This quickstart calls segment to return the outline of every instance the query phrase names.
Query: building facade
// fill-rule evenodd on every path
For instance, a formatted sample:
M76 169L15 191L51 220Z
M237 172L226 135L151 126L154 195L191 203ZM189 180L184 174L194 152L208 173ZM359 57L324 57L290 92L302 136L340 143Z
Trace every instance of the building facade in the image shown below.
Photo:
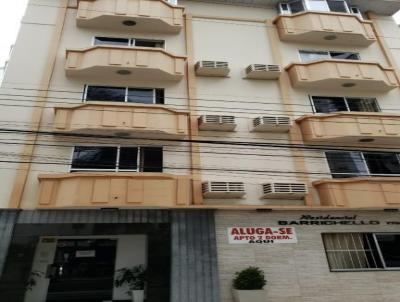
M265 301L281 302L348 301L387 302L398 301L400 280L400 161L398 153L400 141L399 103L400 95L400 30L391 16L400 9L400 1L378 0L252 0L182 0L178 3L160 0L30 0L2 84L1 143L0 194L0 290L11 301L39 302L68 301L127 301L131 299L128 285L115 283L121 270L145 267L147 276L144 294L147 302L165 301L176 302L233 302L232 282L235 272L251 265L261 267L266 274Z

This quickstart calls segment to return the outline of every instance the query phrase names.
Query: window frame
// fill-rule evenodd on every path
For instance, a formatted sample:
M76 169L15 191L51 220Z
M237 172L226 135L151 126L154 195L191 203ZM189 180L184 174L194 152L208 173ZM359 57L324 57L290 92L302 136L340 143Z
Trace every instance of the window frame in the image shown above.
M166 50L166 40L158 39L135 38L117 37L96 36L95 36L93 36L92 39L92 46L100 46L95 44L96 42L96 38L100 38L117 39L124 39L128 40L128 44L126 46L122 45L117 46L115 45L108 45L110 46L123 47L127 47L132 48L137 47L136 45L135 47L136 40L149 41L162 43L163 45L163 47L148 47L146 48L151 48L162 49ZM107 46L107 44L104 44L104 46ZM139 47L143 47L144 46L137 46Z
M353 272L362 272L385 271L400 271L400 266L392 268L393 267L387 267L385 262L385 258L383 256L381 248L377 239L375 235L388 235L392 234L396 235L400 235L400 232L322 232L321 237L327 262L330 272L334 273ZM371 234L373 239L374 244L380 260L382 267L374 268L363 268L357 269L353 268L345 269L333 269L331 264L329 260L328 253L335 250L328 250L324 239L324 235L328 235L329 234ZM369 249L371 252L373 247L369 246ZM366 249L362 250L366 252ZM368 242L369 245L372 244Z
M331 52L339 52L355 54L358 58L356 61L360 61L362 60L360 54L361 53L355 52L342 51L326 50L307 49L299 49L298 52L298 57L300 61L300 62L305 63L321 60L341 60L348 61L345 59L338 59L332 58ZM329 58L327 59L318 59L307 61L303 61L301 55L302 52L307 53L324 53L328 54ZM355 61L353 60L348 60L351 61Z
M85 84L84 87L84 91L83 95L82 102L86 103L91 102L97 102L95 101L87 100L88 87L100 87L119 88L123 88L125 89L125 93L124 102L115 101L109 100L111 101L97 101L98 102L103 102L122 103L139 104L160 105L164 105L165 103L165 89L163 88L155 88L135 87L127 87L107 86L95 85ZM128 101L129 93L129 89L135 89L152 90L152 103L130 102ZM157 90L162 90L164 91L164 95L163 102L161 103L157 103Z
M314 98L318 97L335 98L342 98L344 101L347 111L343 111L346 112L372 112L373 114L373 111L351 111L349 106L348 103L349 101L346 99L373 99L378 111L374 111L377 113L382 112L382 110L376 97L360 97L340 96L333 96L313 95L309 95L309 96L311 103L312 109L314 114L330 114L328 113L317 112L314 102ZM341 112L339 111L335 111L334 113Z
M330 9L328 1L324 0L320 1L324 1L328 9L327 11L323 11L310 9L310 0L293 0L291 1L284 1L280 3L279 4L279 10L280 14L285 14L281 8L281 4L287 4L289 9L289 13L292 14L290 3L296 1L301 1L305 12L309 11L320 12L331 12L336 13ZM356 15L360 17L361 18L362 16L360 11L357 6L352 6L350 7L346 0L339 0L345 3L346 12L336 12L339 13L344 13ZM353 13L351 9L355 9L354 8L358 10L358 13Z
M103 145L77 145L73 147L71 153L70 158L70 162L68 171L69 173L90 172L116 172L114 173L128 172L143 173L143 169L144 165L141 165L141 154L143 148L160 148L163 155L162 161L164 165L164 146L149 146L127 145L117 145L105 144ZM72 168L75 149L77 147L94 147L92 148L110 147L117 148L117 152L115 164L115 169L103 169L102 168L96 169L89 169L85 168L81 169L76 169ZM137 169L119 169L120 153L121 148L138 148L136 161ZM164 167L160 167L162 172L152 172L155 173L164 173Z
M328 153L340 152L341 153L356 153L360 154L365 168L367 173L365 175L353 176L351 177L400 177L400 174L372 174L365 158L365 157L364 153L368 153L370 152L356 151L325 151L324 153L327 166L328 166L331 176L333 179L333 175L356 175L356 173L333 173L329 164L328 157L325 155ZM400 153L388 152L374 152L372 153L379 154L394 154L396 157L399 165L400 167ZM343 178L345 177L340 177Z

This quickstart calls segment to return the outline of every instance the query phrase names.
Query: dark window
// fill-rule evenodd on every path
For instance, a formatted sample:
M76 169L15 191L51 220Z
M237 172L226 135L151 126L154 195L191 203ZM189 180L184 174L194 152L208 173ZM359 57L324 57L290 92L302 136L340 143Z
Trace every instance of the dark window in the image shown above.
M129 39L123 38L119 38L101 37L95 37L94 41L94 45L112 45L125 46L129 46Z
M326 113L342 111L368 112L378 112L381 111L375 98L348 98L340 97L318 96L313 96L312 98L316 114L317 113Z
M117 148L113 147L75 147L72 162L71 170L77 170L92 169L96 170L101 169L115 169L117 157Z
M347 52L341 52L331 51L330 54L332 59L336 59L353 60L360 60L360 58L358 54L357 53Z
M331 151L326 153L327 161L333 178L339 178L354 177L362 175L367 175L368 173L365 163L360 152L337 152Z
M305 9L303 4L302 1L298 0L300 1L294 1L289 3L290 7L292 13L296 13L304 11Z
M154 93L154 89L143 89L129 88L128 91L128 102L137 103L142 103L153 104L154 102L155 97Z
M346 98L347 103L350 111L367 112L380 112L380 109L376 100L377 99L369 98Z
M341 111L346 111L348 110L344 98L340 97L331 97L315 96L317 97L312 97L316 113L327 113Z
M164 104L165 95L164 90L165 89L157 89L155 90L156 98L156 103L159 104Z
M126 88L113 87L99 86L87 86L86 93L86 101L105 101L124 102L125 100Z
M140 150L142 150L141 164L143 168L143 172L162 172L163 170L163 151L161 147L144 147Z
M138 166L138 148L136 147L124 147L120 149L119 166L119 170L137 170Z
M139 39L138 39L134 39L134 45L139 47L143 47L160 48L164 48L164 41L158 40Z
M327 1L330 11L337 12L341 12L346 13L348 12L347 9L345 1L341 0L327 0Z
M376 238L381 251L381 252L385 266L389 268L400 268L400 234L376 234Z
M71 168L72 172L83 170L94 171L100 170L123 171L159 172L163 172L163 151L162 147L101 147L94 146L88 147L75 147Z
M393 153L363 153L366 162L370 172L370 174L400 174L400 165L398 155Z

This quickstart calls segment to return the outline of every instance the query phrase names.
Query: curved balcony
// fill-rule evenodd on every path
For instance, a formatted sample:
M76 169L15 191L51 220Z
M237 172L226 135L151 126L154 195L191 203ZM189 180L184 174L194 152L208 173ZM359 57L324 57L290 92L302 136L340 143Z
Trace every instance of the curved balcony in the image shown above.
M290 42L311 43L329 45L369 46L377 40L372 25L372 21L362 20L355 15L342 13L309 11L290 15L281 15L274 20L281 40Z
M400 208L400 177L361 177L359 178L331 179L326 179L313 182L314 187L317 189L321 203L321 205L326 206L348 208L389 208L391 207Z
M171 208L181 206L188 206L191 202L191 179L187 176L178 176L162 173L102 173L72 173L39 175L39 195L37 205L38 208L107 208L152 207Z
M339 60L332 59L328 60L318 60L300 63L292 63L285 68L288 72L293 86L297 88L306 88L335 90L340 89L347 91L357 91L386 92L398 87L399 85L393 68L386 68L375 62L368 62L353 60Z
M143 32L178 33L183 27L183 20L184 7L172 5L166 1L160 0L87 0L83 1L79 1L77 16L77 25L81 27L95 28L98 29L125 30Z
M188 135L188 113L172 110L163 105L151 105L127 103L99 102L88 102L82 104L71 106L59 106L55 107L55 111L54 130L71 133L99 134L128 136L130 135L152 137L164 137L164 136L181 138Z
M186 57L178 56L171 54L160 48L132 47L125 47L103 46L96 46L84 49L67 50L66 55L67 56L65 68L67 76L86 77L102 77L107 78L114 77L114 79L135 80L168 81L180 81L184 75Z
M381 145L400 146L400 115L369 112L336 112L336 113L309 115L298 118L296 121L300 126L304 142L311 144L315 143L320 144L340 144L364 146L373 145Z

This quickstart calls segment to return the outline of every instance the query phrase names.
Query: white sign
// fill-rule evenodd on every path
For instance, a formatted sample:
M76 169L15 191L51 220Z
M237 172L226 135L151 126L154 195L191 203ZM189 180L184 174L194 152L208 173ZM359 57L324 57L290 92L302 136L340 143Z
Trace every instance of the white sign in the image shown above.
M79 250L77 251L76 252L75 257L78 258L86 258L95 257L96 253L96 251L94 250Z
M297 243L297 238L294 227L229 227L228 230L228 234L229 244L269 244L292 243Z

